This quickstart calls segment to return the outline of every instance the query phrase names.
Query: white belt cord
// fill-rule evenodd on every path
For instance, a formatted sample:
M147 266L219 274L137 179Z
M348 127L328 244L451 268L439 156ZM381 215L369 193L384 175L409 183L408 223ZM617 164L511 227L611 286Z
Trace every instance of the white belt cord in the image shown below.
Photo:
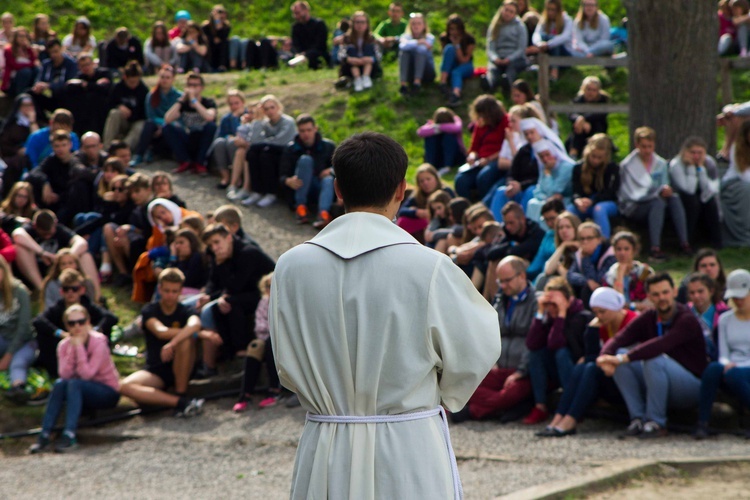
M390 415L354 416L324 415L312 414L308 412L305 417L307 421L322 423L351 424L373 424L405 422L429 418L437 415L441 415L442 428L449 456L454 488L454 495L457 500L463 499L463 491L458 472L456 458L451 442L447 418L444 408L441 405L434 409L402 414Z

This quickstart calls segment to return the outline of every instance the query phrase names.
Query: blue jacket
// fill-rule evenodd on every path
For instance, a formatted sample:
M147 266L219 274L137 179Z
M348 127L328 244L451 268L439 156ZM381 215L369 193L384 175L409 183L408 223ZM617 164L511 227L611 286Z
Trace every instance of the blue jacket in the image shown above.
M527 277L532 282L544 269L547 260L552 256L556 249L555 244L555 234L553 230L548 230L545 234L533 261L530 264L526 271Z
M50 88L54 93L62 89L67 81L74 78L78 75L79 71L76 61L67 55L64 55L61 74L61 79L55 82L51 82L53 67L52 59L48 59L43 62L41 69L37 76L37 82L45 82L50 83Z
M26 148L26 155L30 160L32 167L38 166L41 161L52 153L52 150L49 138L50 134L50 126L39 129L28 137L24 147ZM74 152L80 148L80 143L78 135L75 132L71 132L72 150Z

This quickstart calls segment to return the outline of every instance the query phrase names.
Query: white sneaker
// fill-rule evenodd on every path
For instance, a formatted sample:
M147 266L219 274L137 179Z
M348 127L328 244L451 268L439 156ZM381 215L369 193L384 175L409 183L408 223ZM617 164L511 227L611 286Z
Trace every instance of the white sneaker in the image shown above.
M354 91L357 92L361 92L363 89L363 80L361 77L357 77L354 81Z
M265 208L268 207L273 204L276 200L276 196L273 194L268 193L264 196L257 202L257 206L261 208Z
M237 193L238 189L236 186L230 185L227 189L226 194L226 198L230 200L233 200Z
M233 201L239 201L244 199L248 197L251 193L248 192L241 188L237 188L235 187L233 191L227 193L227 198Z
M373 84L371 77L368 75L366 75L362 77L362 85L364 89L368 89L372 88Z
M242 198L241 204L245 206L250 206L256 204L262 197L262 195L258 193L253 192L248 195L248 196L243 199Z

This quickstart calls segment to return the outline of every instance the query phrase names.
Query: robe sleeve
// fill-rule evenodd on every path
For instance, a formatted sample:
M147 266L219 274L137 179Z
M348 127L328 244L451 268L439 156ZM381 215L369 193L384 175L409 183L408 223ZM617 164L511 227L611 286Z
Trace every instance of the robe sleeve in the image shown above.
M428 343L434 354L436 361L436 367L440 376L439 383L442 401L450 411L457 411L463 408L474 391L500 356L501 344L499 325L496 312L486 300L481 296L461 269L454 265L445 257L441 257L436 264L431 281L427 305L428 331Z

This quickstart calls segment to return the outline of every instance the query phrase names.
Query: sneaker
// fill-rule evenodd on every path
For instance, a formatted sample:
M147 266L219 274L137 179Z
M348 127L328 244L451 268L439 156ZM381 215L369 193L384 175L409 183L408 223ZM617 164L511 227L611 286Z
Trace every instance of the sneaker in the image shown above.
M640 435L643 431L643 422L640 418L636 418L631 421L629 425L619 436L620 440L629 437L635 437Z
M265 208L271 206L276 200L276 196L273 194L269 193L264 196L257 202L257 206L261 208Z
M688 243L686 243L681 245L681 251L684 256L688 257L692 257L695 255L695 251L692 248Z
M335 88L340 89L346 89L350 87L351 85L349 78L345 77L340 77L334 84Z
M229 188L229 184L228 183L220 182L215 185L216 189L222 190L226 190Z
M641 439L649 439L663 437L667 436L668 432L667 429L652 421L649 421L644 424L642 433L638 437Z
M186 172L190 170L192 166L191 162L187 161L189 162L183 162L176 168L172 170L172 173L177 174Z
M68 436L64 432L60 440L55 446L55 452L60 453L66 453L74 450L78 448L77 438Z
M399 89L399 93L404 97L408 97L409 93L409 88L405 85L401 85Z
M531 411L521 422L525 425L534 425L543 422L549 418L549 412L541 409L535 406Z
M653 263L665 263L668 259L667 255L658 247L652 247L649 256L649 261Z
M135 168L138 166L142 163L143 163L143 159L141 155L135 155L131 160L128 165L131 168Z
M455 94L451 94L448 100L448 106L451 107L456 107L462 104L461 98Z
M368 89L372 88L373 84L371 77L368 75L366 75L362 77L362 83L363 89Z
M485 93L489 93L493 90L486 75L481 75L480 77L479 84L480 82L480 87Z
M422 85L420 84L414 84L412 85L411 94L412 96L416 96L420 94L422 89Z
M361 77L358 77L354 79L354 90L355 92L359 92L363 91L364 87L363 85L363 81Z
M242 188L239 188L232 186L227 194L227 198L233 201L241 201L249 197L252 193L247 191Z
M35 454L47 451L51 443L49 437L47 437L40 435L36 443L32 445L29 449L29 454Z
M26 392L25 385L16 385L7 390L4 397L10 400L17 404L22 405L26 403L29 399L29 394Z
M188 403L186 407L182 410L175 413L176 418L190 418L198 415L202 413L203 404L205 403L205 399L192 398Z
M709 433L707 424L703 423L699 423L693 435L695 440L703 440L709 437Z
M444 166L438 170L438 173L440 177L443 177L451 172L451 167L447 166Z
M206 379L214 377L218 375L218 370L215 368L210 368L202 365L195 371L194 378L197 379Z
M265 408L272 407L277 405L279 401L278 396L273 396L263 399L259 404L259 408Z
M154 161L154 157L153 153L154 152L149 149L146 153L143 159L143 163L144 163L148 164L153 162Z
M296 220L297 224L304 224L308 223L308 211L306 205L298 205L296 209Z
M241 204L244 206L250 206L255 204L260 200L261 200L263 196L259 193L251 192L243 200L242 198Z
M194 173L200 176L206 176L208 173L207 167L205 165L199 164L195 164L193 171L193 173Z
M236 403L233 407L232 411L236 413L240 413L245 411L249 405L248 401L243 400Z
M50 391L42 387L38 387L32 395L30 395L26 401L26 406L40 406L45 404L48 400L50 395Z
M319 215L315 222L313 224L314 229L322 229L330 223L331 217L328 211L322 210Z
M450 95L451 94L451 90L447 83L441 83L439 86L439 90L443 96L447 99Z

